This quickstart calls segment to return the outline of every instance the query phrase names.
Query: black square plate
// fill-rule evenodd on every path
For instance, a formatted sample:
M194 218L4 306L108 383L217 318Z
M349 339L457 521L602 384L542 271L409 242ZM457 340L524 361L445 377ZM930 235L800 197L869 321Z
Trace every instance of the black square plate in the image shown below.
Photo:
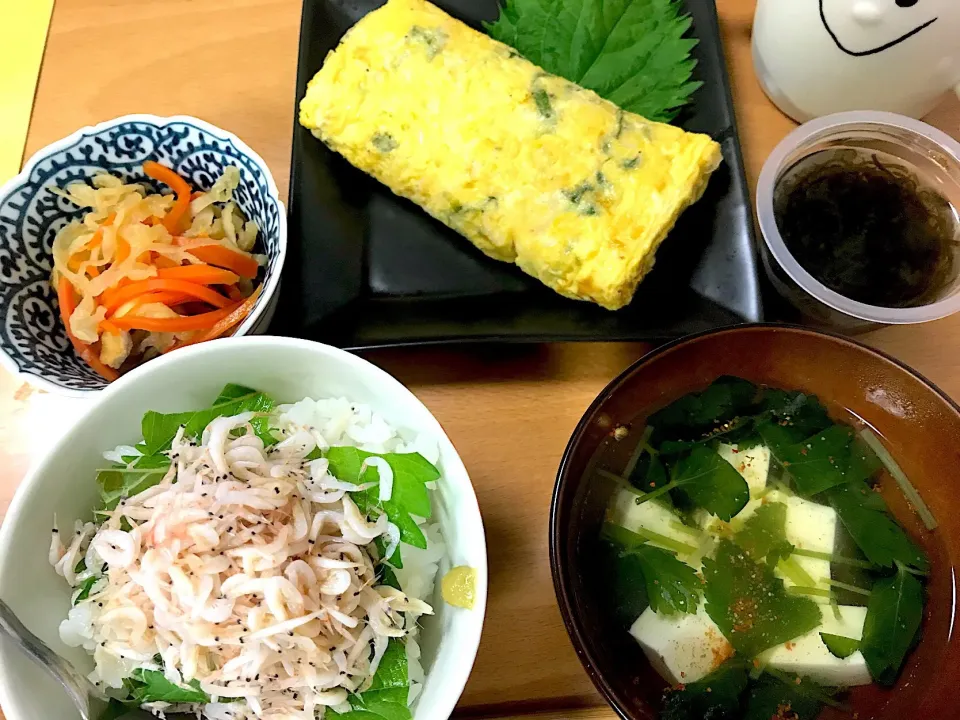
M464 340L658 340L738 322L762 320L752 218L714 2L707 0L686 0L686 8L693 18L692 33L698 38L696 75L704 84L679 122L685 129L709 134L722 144L725 163L712 177L704 197L685 213L657 255L656 267L640 286L632 304L616 313L557 295L514 266L489 259L464 238L352 166L295 123L290 200L289 247L274 330L347 347L359 347ZM296 87L298 104L308 82L349 27L381 4L381 0L304 0ZM497 0L444 0L436 4L474 27L498 16Z

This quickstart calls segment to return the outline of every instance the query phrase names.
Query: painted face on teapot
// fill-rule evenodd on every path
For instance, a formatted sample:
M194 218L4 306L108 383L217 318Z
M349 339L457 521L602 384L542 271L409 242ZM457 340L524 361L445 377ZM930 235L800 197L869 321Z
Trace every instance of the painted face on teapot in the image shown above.
M818 0L821 19L830 36L839 49L848 55L859 57L880 53L906 42L923 42L922 37L914 38L938 21L936 3L929 0Z

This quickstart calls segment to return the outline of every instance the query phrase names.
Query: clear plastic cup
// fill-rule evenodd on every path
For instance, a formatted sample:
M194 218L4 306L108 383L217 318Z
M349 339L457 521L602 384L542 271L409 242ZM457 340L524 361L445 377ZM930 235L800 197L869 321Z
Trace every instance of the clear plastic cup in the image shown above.
M911 308L891 308L870 305L847 298L819 282L798 263L786 246L777 226L774 211L774 200L778 184L787 171L805 158L827 149L851 148L883 152L895 157L938 191L956 208L960 208L960 142L925 123L892 113L857 111L831 115L806 123L790 134L777 146L764 165L757 187L757 213L763 239L762 260L768 277L781 296L815 323L850 332L861 331L877 325L920 323L939 319L960 311L960 274L956 275L932 303ZM960 268L960 236L954 246L956 257L955 267Z

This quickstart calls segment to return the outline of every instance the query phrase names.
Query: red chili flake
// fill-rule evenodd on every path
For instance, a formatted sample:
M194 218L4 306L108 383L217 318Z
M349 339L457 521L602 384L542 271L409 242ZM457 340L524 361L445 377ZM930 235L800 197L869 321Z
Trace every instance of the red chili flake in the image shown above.
M789 703L778 705L775 715L770 720L800 720L796 712L793 711L791 705Z

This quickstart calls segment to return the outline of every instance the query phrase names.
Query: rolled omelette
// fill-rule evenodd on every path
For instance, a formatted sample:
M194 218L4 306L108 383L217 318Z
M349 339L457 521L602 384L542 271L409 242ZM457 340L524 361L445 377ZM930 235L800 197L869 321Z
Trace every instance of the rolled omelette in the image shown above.
M515 264L563 296L590 301L614 311L630 303L638 284L653 266L655 252L685 208L699 199L721 159L720 146L709 137L644 119L530 63L511 48L463 24L424 0L390 0L351 27L309 84L300 105L299 122L344 158L470 240L488 256Z

